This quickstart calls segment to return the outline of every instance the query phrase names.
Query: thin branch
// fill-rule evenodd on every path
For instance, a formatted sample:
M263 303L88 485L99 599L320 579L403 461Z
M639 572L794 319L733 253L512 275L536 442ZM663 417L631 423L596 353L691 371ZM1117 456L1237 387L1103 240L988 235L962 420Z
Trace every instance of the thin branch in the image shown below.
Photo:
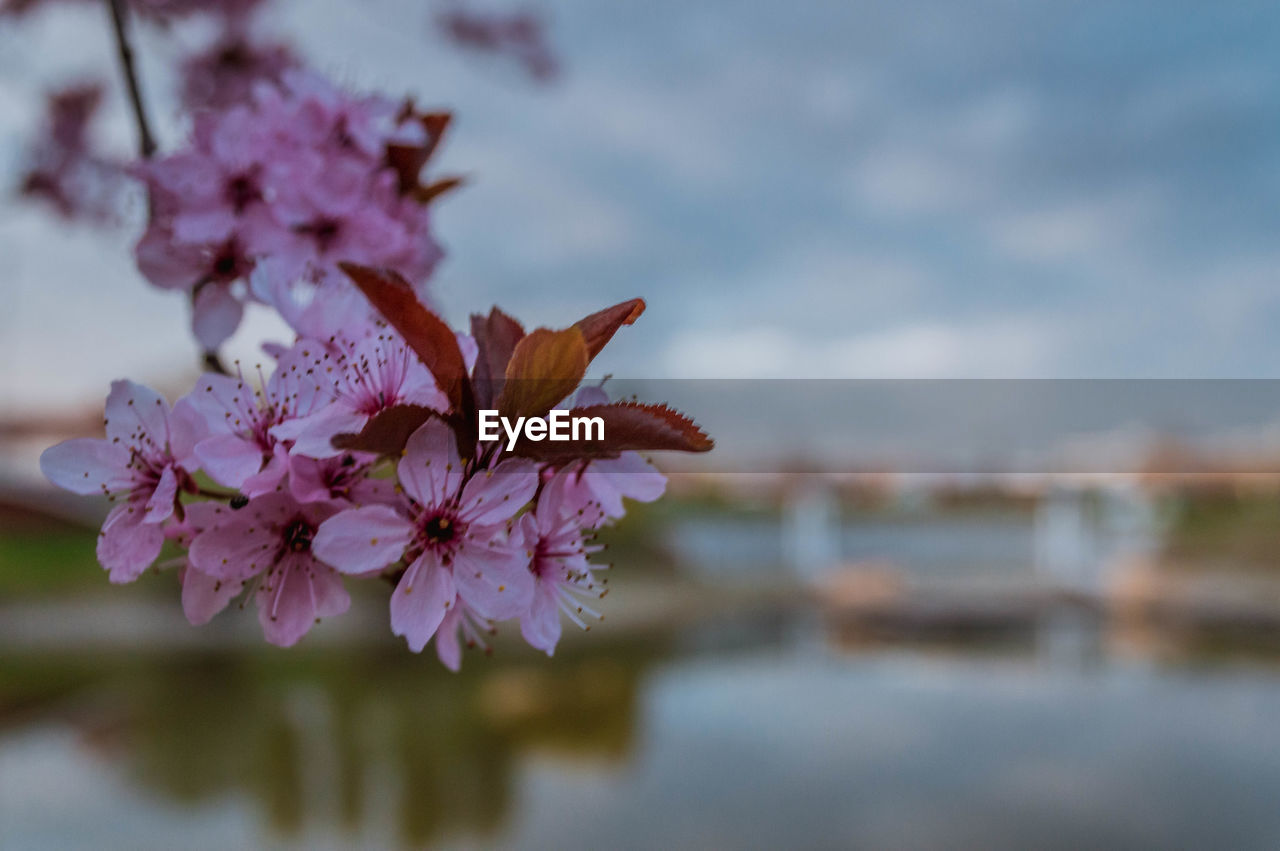
M140 158L149 159L157 149L143 101L134 62L134 55L132 45L129 39L126 18L127 14L124 0L106 0L111 16L121 70L125 80L138 132Z
M111 17L121 71L124 78L138 133L140 159L149 159L156 151L156 145L142 95L134 59L134 52L129 36L126 4L124 0L106 0ZM215 350L207 350L202 353L201 363L204 369L222 374L229 374ZM196 290L192 290L191 297L193 311Z

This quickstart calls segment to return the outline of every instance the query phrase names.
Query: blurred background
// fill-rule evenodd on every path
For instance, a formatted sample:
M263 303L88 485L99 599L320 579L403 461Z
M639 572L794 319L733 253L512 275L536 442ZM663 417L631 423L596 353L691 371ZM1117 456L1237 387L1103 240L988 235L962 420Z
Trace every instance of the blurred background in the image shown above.
M470 182L435 208L434 228L448 255L433 279L442 313L456 325L494 303L530 324L561 325L625 297L644 296L650 310L597 361L598 373L643 380L704 422L720 445L712 456L655 460L672 473L669 495L608 531L613 568L605 621L586 635L571 633L550 661L503 633L491 658L470 653L459 676L407 651L386 629L385 595L370 593L287 652L262 644L253 612L229 610L204 629L186 625L170 572L113 589L92 554L104 506L53 492L35 466L45 445L98 430L108 381L125 375L179 395L198 372L184 299L144 286L129 253L145 217L143 195L125 184L93 196L94 216L66 216L36 180L50 91L101 80L104 98L88 131L94 151L128 158L135 142L102 3L8 1L0 28L0 640L0 848L49 847L1257 847L1280 847L1280 382L1280 139L1280 9L1265 3L630 2L270 2L254 26L343 83L456 110L439 167ZM135 26L141 74L164 151L185 134L174 66L218 36L207 19ZM254 357L257 341L287 332L261 311L232 340L227 354ZM920 405L893 417L863 394L869 379L887 379ZM807 416L822 396L844 404Z

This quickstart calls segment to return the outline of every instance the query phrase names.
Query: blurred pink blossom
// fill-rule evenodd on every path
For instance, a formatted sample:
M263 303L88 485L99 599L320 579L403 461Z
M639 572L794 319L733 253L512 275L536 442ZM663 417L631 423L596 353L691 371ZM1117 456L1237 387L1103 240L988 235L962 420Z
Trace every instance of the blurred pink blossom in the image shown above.
M57 90L48 96L45 120L27 155L28 164L19 184L19 193L26 197L47 202L60 216L98 221L111 220L125 184L123 167L90 148L89 127L102 102L103 90L101 83L91 82Z
M83 438L66 441L44 451L40 460L42 472L52 483L78 494L101 494L118 503L109 513L98 540L97 555L113 583L134 581L158 556L164 540L162 524L174 514L180 489L188 484L195 442L200 433L197 419L185 405L172 411L164 398L151 389L129 381L114 381L106 403L106 439Z
M541 82L549 81L557 75L559 69L557 60L548 43L543 20L530 11L506 12L482 12L458 6L442 12L436 18L437 26L447 39L462 48L478 52L507 56L519 64L530 77Z
M442 253L430 234L428 205L402 191L403 177L389 161L388 146L435 144L415 115L386 98L351 96L317 75L287 70L279 87L259 82L250 102L198 114L189 143L184 148L139 167L152 193L152 218L135 251L140 268L155 286L196 291L192 324L205 348L215 348L237 328L244 302L255 299L275 304L282 314L301 311L293 289L300 284L315 286L337 278L341 287L350 287L336 271L339 260L393 269L422 286Z
M204 50L186 57L180 66L182 102L191 110L210 109L219 110L249 102L255 87L260 83L279 84L285 71L299 67L300 63L288 46L282 43L256 42L242 28L230 28Z

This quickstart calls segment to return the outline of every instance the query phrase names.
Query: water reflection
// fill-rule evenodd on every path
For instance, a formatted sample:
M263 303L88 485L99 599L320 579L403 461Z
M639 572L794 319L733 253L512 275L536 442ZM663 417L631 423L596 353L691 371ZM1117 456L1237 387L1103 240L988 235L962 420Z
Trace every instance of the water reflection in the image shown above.
M603 629L568 639L552 661L512 643L450 675L430 657L412 657L386 632L380 605L290 652L263 647L251 619L241 642L234 617L197 634L179 619L169 595L66 599L63 592L9 608L0 643L0 848L201 847L860 847L1280 847L1280 731L1280 618L1273 576L1172 570L1144 550L1150 511L1132 500L1055 491L1039 516L1030 509L851 513L819 492L799 492L793 512L678 513L669 530L641 511L624 527L627 569ZM1275 512L1270 507L1248 531L1199 522L1184 529L1182 552L1216 554L1243 534L1271 555ZM1119 553L1106 570L1078 569L1094 563L1105 552Z
M626 759L634 744L639 681L668 644L662 639L631 645L613 643L607 653L567 654L551 665L540 660L480 660L457 677L395 648L385 653L224 654L188 657L0 660L0 733L13 734L34 723L70 725L92 758L121 766L130 782L153 796L190 807L235 796L248 797L264 820L268 835L285 838L319 834L357 836L387 832L376 821L390 814L397 843L415 847L444 836L487 836L500 826L511 805L513 767L520 754L542 753L606 763Z
M21 764L22 743L38 736L30 751L56 751L57 731L75 731L68 772L94 777L85 794L107 810L125 805L116 837L126 845L164 847L183 835L195 844L402 847L455 843L528 847L677 846L1069 847L1231 839L1233 847L1276 847L1280 818L1271 804L1280 786L1280 739L1272 723L1280 692L1275 653L1217 638L1152 649L1114 625L1067 608L1018 627L945 635L885 636L807 614L736 617L690 629L572 646L553 661L510 653L474 661L455 677L393 647L375 650L0 658L0 772ZM0 822L11 821L8 847L100 846L93 807L76 806L52 823L0 803ZM64 801L58 789L23 793L33 800ZM0 792L28 781L0 776Z

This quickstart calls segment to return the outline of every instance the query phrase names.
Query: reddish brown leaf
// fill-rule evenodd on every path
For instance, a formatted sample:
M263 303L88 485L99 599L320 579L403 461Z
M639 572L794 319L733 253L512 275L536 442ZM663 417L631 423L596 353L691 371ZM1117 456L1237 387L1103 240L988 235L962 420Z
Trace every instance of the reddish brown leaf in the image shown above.
M416 121L425 129L426 140L420 145L389 144L386 150L386 163L397 172L401 194L415 194L421 189L420 178L422 170L439 144L452 118L451 114L446 112L426 113L418 112L411 101L404 104L398 117L401 122Z
M414 199L425 205L430 203L440 196L462 186L465 182L464 178L455 176L441 179L430 184L417 186L411 190Z
M330 443L337 449L371 452L382 454L398 454L404 447L412 433L430 418L441 415L432 409L416 405L398 405L386 409L373 416L359 434L337 434Z
M382 270L344 262L339 265L392 327L397 330L432 374L449 401L452 410L470 421L474 406L470 383L462 354L453 331L419 301L410 284L394 270Z
M422 155L422 148L417 146L394 144L388 144L385 153L386 162L397 174L399 190L402 195L413 193L420 185L419 176L427 158Z
M478 407L490 408L493 401L501 392L507 366L516 345L525 335L524 329L518 321L504 313L495 306L487 317L476 314L471 315L471 332L477 343L479 352L473 372L473 382Z
M424 146L426 158L429 158L434 152L452 120L452 113L445 112L416 113L416 119L422 124L427 134L427 140Z
M714 441L688 417L661 404L646 404L630 402L572 408L570 416L600 417L604 422L604 440L585 440L553 442L521 440L515 445L515 454L540 460L561 463L580 458L611 457L628 450L649 451L667 450L689 452L706 452L714 448Z
M582 331L588 353L588 361L595 358L621 326L633 324L645 309L646 305L643 299L635 298L618 304L587 316L574 325Z
M582 334L576 326L558 331L540 328L525 336L515 345L505 371L505 382L496 402L496 407L505 417L542 416L576 389L584 376L588 361L587 348Z

